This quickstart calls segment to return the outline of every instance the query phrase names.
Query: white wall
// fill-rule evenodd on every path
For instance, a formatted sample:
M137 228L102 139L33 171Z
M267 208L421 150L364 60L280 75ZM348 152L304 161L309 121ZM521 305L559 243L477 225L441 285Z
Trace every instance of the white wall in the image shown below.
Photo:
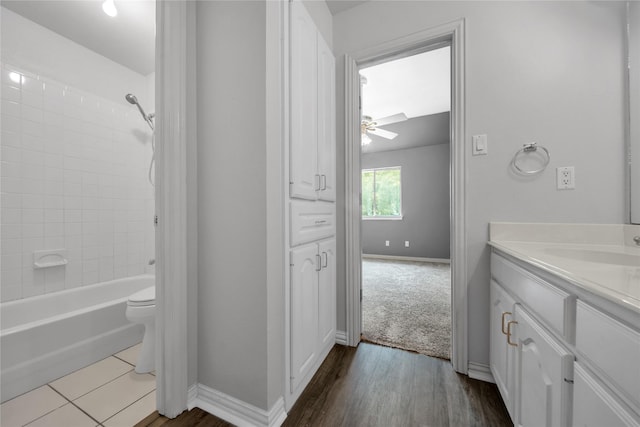
M123 100L129 90L144 99L151 83L143 77L2 7L2 89L0 93L2 100L2 185L2 302L148 272L147 261L154 257L153 190L146 179L151 154L150 132L136 109ZM69 263L64 267L35 270L33 266L33 251L67 249ZM19 82L12 81L10 73L21 74Z
M258 1L240 2L198 2L197 7L198 176L198 302L198 382L267 411L282 394L283 308L283 281L276 278L282 273L282 243L273 245L282 235L282 215L267 205L267 195L281 193L281 140L267 150L270 139L266 136L273 128L267 128L267 111L267 88L277 87L280 75L272 75L272 58L267 53L270 42L279 47L279 34L268 31L267 20L273 20L270 2ZM269 200L278 206L282 201ZM267 168L274 160L276 167ZM270 108L278 108L277 104L269 104Z
M79 89L124 104L123 94L134 93L143 105L153 105L153 99L148 96L145 77L64 37L28 20L6 8L2 7L0 11L2 38L0 42L3 61L10 64L19 65L27 70L46 70L47 77L62 82L66 82Z
M486 245L489 221L563 222L619 223L625 221L624 166L624 2L486 2L372 1L334 16L334 51L337 57L461 18L466 19L465 62L466 117L466 197L468 262L467 260L469 315L469 361L488 364L489 286L489 251ZM533 178L524 178L513 175L508 168L511 157L523 144L534 141L547 147L551 154L551 163L545 172ZM558 192L555 187L555 167L576 166L576 190ZM338 329L345 329L345 267L339 264L338 274L339 300ZM478 157L471 157L470 141L473 134L488 134L489 155ZM338 102L338 153L344 153L344 109ZM343 61L339 61L337 73L337 99L343 99ZM343 218L339 216L338 230L344 230ZM339 248L344 255L344 239ZM345 164L341 156L337 164Z

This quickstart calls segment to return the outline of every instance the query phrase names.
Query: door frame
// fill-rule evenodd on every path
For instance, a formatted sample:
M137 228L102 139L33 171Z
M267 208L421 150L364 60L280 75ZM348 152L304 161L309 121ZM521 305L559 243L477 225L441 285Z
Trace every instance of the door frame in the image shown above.
M195 5L191 2L157 0L156 5L156 126L155 130L156 146L155 154L156 262L156 405L159 413L172 419L187 409L189 362L193 363L195 347L193 341L194 327L192 318L194 310L189 310L189 291L198 280L194 275L193 263L197 255L196 233L188 234L195 223L195 207L189 208L189 202L193 203L196 194L195 129Z
M360 80L358 70L364 65L371 65L427 50L431 46L447 41L451 47L451 66L450 177L450 225L452 301L452 366L458 372L468 374L468 325L466 231L465 192L466 188L465 157L465 19L455 21L422 31L353 53L345 55L345 189L346 275L347 343L351 346L357 346L360 341L361 319L362 254L360 196L361 188L360 165Z

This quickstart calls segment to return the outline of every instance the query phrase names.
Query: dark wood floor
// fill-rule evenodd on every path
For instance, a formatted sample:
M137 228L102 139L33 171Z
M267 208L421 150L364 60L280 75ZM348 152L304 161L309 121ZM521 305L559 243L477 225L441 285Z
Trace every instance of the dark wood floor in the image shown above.
M378 426L382 427L405 426L513 426L495 385L471 379L453 372L450 362L414 353L365 343L361 343L357 349L336 345L287 416L284 426ZM182 414L173 421L153 413L135 427L151 426L158 427L231 426L229 424L197 408Z

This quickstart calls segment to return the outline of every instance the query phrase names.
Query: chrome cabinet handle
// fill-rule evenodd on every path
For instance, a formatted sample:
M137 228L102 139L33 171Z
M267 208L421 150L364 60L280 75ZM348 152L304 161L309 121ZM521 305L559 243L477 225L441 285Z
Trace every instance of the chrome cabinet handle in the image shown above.
M328 256L327 252L322 252L323 263L322 264L322 268L326 268L328 265Z
M518 322L516 321L509 321L507 325L507 342L509 345L517 347L519 345L516 343L511 342L511 338L510 340L512 334L511 329L512 324L518 324Z
M321 256L318 254L315 255L316 259L316 267L315 271L320 271L322 269Z
M327 186L326 184L327 180L326 175L322 174L324 175L321 175L321 180L322 184L321 186L321 190L326 190Z
M505 319L506 315L512 315L512 313L510 312L503 312L501 318L501 329L503 334L506 335L507 335L507 331L505 329Z
M321 175L317 174L316 173L314 181L315 187L315 191L320 191L321 189Z

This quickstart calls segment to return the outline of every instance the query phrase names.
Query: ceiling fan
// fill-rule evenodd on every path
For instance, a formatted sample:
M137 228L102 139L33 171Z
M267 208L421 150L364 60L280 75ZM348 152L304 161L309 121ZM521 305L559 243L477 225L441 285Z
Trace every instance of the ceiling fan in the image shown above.
M376 135L386 139L392 140L399 134L383 129L379 128L393 123L405 121L409 118L403 113L399 113L393 115L374 120L371 116L363 116L361 124L361 145L368 145L372 140L368 135Z

